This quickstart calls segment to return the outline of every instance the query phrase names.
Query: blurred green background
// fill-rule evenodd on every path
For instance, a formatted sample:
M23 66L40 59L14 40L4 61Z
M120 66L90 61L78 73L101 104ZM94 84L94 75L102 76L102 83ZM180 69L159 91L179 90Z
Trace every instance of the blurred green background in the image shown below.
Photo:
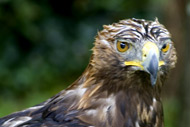
M56 0L0 0L0 117L7 115L11 113L39 103L54 95L72 83L83 71L88 63L91 54L91 50L97 31L102 30L102 25L107 24L111 24L120 20L133 17L153 20L157 17L161 23L165 25L169 30L173 36L173 40L177 49L178 55L178 63L175 69L171 73L163 89L163 97L165 120L165 127L190 127L190 94L189 89L190 81L190 44L189 34L190 32L190 2L187 0L70 0L66 1Z

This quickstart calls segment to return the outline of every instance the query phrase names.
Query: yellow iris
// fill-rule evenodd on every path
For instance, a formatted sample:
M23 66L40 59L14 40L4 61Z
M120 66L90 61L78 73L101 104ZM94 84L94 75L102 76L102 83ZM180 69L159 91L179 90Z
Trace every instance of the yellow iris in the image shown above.
M166 53L169 49L170 48L170 44L164 44L162 48L162 52Z
M124 52L128 50L129 48L129 44L127 42L123 42L119 41L117 43L117 48L119 52Z

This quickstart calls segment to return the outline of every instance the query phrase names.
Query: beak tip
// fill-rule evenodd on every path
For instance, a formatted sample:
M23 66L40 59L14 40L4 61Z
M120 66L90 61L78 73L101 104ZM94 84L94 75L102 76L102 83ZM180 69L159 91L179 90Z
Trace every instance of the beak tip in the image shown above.
M157 80L157 76L155 76L151 75L150 79L152 87L153 86L155 86Z

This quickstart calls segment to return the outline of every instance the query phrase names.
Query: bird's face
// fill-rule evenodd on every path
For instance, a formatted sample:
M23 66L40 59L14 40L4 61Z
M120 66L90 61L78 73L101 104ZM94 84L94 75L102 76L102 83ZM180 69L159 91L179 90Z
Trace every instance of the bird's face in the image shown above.
M168 55L171 49L172 42L170 39L170 38L165 39L164 41L160 43L160 40L152 40L146 39L141 41L141 40L122 39L120 38L121 39L116 39L115 44L115 49L117 52L117 53L121 55L123 59L123 65L129 67L130 65L130 70L137 71L144 71L150 74L151 80L151 84L154 85L155 85L157 79L157 75L158 71L161 71L161 69L163 66L167 66L167 63Z
M100 42L103 42L99 44L107 45L105 49L112 49L109 51L107 50L108 53L103 54L111 54L106 56L109 58L104 59L110 61L106 64L111 64L111 61L119 61L117 65L114 66L118 66L121 70L121 67L128 68L127 71L134 71L132 72L140 71L147 72L150 76L150 80L153 87L156 83L158 74L162 74L166 73L169 69L174 67L176 62L176 54L170 34L166 28L157 21L149 21L133 19L131 20L123 20L118 23L108 26L104 26L105 29L99 35ZM106 37L101 37L102 34ZM113 57L113 59L110 58Z

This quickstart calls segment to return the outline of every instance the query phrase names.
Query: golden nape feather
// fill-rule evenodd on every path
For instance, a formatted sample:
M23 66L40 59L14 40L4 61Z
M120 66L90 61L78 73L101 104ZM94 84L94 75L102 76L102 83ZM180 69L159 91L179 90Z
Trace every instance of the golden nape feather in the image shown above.
M97 34L94 44L93 51L89 64L83 74L70 86L53 97L42 103L33 107L11 114L0 119L0 127L37 127L41 126L46 127L164 127L163 118L163 110L160 97L161 89L170 69L174 67L177 60L176 53L170 34L167 29L156 20L154 21L148 21L141 19L136 19L127 19L111 25L103 25L104 29Z

